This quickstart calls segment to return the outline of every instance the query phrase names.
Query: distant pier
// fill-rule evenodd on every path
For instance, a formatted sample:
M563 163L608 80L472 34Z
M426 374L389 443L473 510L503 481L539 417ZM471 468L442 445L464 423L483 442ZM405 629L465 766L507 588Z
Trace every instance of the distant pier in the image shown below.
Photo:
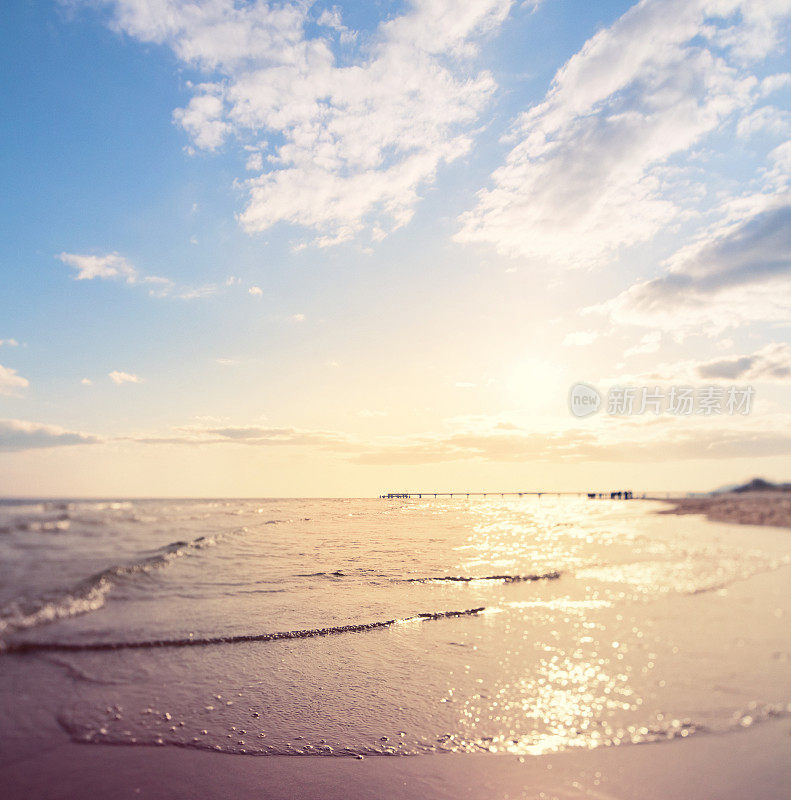
M556 491L490 492L475 491L471 492L433 492L429 491L423 492L392 492L379 495L381 499L416 499L448 497L452 498L457 497L518 497L533 496L540 497L544 495L557 496L573 496L604 499L633 499L633 493L629 491L621 491L603 492Z

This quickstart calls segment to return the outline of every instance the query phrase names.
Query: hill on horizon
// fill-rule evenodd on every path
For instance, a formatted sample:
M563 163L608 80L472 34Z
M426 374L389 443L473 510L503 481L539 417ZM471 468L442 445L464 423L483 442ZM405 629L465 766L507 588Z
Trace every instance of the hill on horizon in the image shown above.
M791 483L773 483L757 476L747 483L742 485L738 485L733 488L728 488L720 491L729 491L735 493L741 493L753 491L791 491Z

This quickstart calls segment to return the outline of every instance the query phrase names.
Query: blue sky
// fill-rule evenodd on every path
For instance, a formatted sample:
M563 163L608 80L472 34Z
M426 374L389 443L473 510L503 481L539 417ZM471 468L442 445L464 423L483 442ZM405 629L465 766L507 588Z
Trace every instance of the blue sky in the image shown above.
M3 94L0 221L0 487L7 494L363 494L424 483L585 488L592 473L651 487L687 488L748 476L757 469L784 478L791 462L787 406L789 381L791 100L788 2L715 0L614 3L423 0L400 3L267 3L223 0L103 0L35 3L11 0L0 36L0 84ZM578 379L599 385L755 383L759 400L748 419L573 419L565 406L569 386Z

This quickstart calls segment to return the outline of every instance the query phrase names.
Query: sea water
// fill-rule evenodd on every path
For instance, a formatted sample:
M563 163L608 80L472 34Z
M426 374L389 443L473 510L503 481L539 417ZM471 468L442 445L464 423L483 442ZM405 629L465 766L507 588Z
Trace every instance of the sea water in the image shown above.
M577 747L616 746L728 731L791 712L791 588L791 533L785 530L713 523L698 517L659 515L660 503L543 497L527 499L3 501L0 507L0 747L8 760L69 737L84 743L193 747L242 754L353 756L490 751L530 755Z

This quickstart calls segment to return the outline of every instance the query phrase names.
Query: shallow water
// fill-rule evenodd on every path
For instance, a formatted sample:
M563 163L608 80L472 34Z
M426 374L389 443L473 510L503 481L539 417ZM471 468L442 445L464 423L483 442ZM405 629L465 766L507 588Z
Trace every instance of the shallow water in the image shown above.
M4 502L0 507L0 741L32 750L63 730L78 741L199 747L238 753L352 755L488 750L524 754L675 738L748 726L791 710L789 531L711 523L699 518L655 515L658 503L541 498L531 499L435 500L276 500L242 501Z

